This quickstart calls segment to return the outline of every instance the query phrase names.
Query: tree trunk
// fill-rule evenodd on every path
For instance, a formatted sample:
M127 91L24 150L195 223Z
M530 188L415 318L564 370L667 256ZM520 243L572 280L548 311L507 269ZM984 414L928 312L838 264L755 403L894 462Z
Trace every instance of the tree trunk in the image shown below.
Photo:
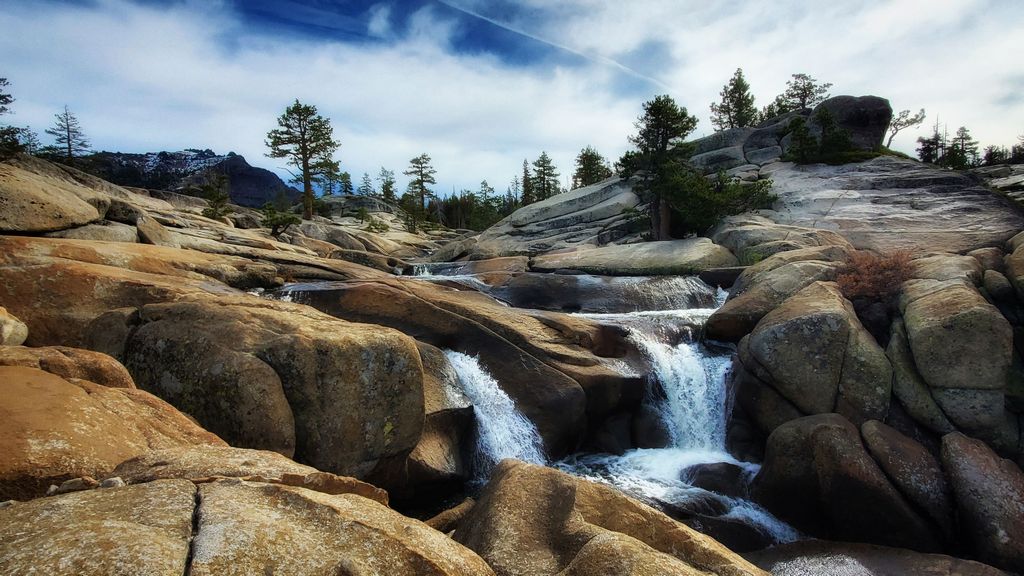
M670 226L671 222L670 218L671 214L669 205L667 201L663 196L658 198L659 225L658 240L669 240L671 237Z
M302 160L303 186L303 219L308 220L312 220L313 210L313 193L311 179L309 172L309 164L308 159L304 157Z

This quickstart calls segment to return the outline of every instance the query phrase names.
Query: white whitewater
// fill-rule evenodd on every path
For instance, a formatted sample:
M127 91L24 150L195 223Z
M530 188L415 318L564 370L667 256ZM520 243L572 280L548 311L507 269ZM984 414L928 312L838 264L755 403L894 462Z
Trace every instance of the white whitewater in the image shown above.
M518 411L513 401L499 386L497 382L480 364L478 358L447 349L444 353L456 372L460 386L473 405L476 418L476 447L474 455L474 477L477 482L485 481L496 464L504 458L512 458L539 464L546 463L542 439L535 425Z
M731 365L731 351L715 351L696 340L693 334L724 301L726 293L720 290L715 293L706 284L704 289L715 295L710 299L714 307L693 309L608 315L588 314L583 316L623 325L629 331L630 339L648 359L652 368L646 402L660 417L669 433L670 447L656 449L633 449L620 456L605 454L576 455L554 465L559 468L595 481L611 484L639 496L669 503L682 503L708 493L702 489L691 486L687 481L686 469L699 464L726 462L741 467L747 478L752 478L760 466L736 460L726 449L726 429L732 405L727 390L726 381ZM717 496L730 507L721 518L738 520L754 527L779 543L799 539L799 533L754 503L745 499Z

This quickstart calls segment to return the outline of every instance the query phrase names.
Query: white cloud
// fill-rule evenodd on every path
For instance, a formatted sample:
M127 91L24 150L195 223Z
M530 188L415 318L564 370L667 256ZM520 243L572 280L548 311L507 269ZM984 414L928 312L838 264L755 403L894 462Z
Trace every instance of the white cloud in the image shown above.
M742 66L761 103L773 98L792 72L806 72L835 84L833 92L889 96L895 108L926 108L954 125L966 124L983 143L1010 144L1024 128L1024 110L994 105L1021 89L1014 42L1024 36L1023 10L1013 3L950 0L939 10L917 0L868 5L740 2L705 3L652 0L613 3L582 0L557 4L529 0L523 14L555 14L549 18L502 22L506 27L584 55L589 59L576 67L506 65L493 55L453 53L449 39L460 31L456 22L439 18L437 10L423 9L414 16L405 37L385 43L341 43L255 35L224 4L188 3L161 8L140 6L121 0L102 0L89 7L53 3L6 3L0 10L0 49L6 58L0 74L10 79L16 100L11 122L43 130L66 102L77 115L97 148L143 151L203 147L243 154L254 164L277 168L279 161L265 158L264 136L286 105L297 97L331 118L342 147L338 156L357 181L363 171L375 176L381 164L401 174L409 159L425 151L433 156L441 192L476 187L483 178L502 191L523 161L547 150L567 178L576 152L589 143L612 159L622 153L643 99L663 90L651 83L649 95L625 94L616 87L636 80L620 67L652 46L667 59L663 66L643 66L681 103L703 119L697 132L710 132L706 109L735 68ZM371 36L394 38L393 15L387 3L371 8L367 32ZM451 1L471 12L486 14L487 4ZM916 133L899 136L897 146L911 151Z

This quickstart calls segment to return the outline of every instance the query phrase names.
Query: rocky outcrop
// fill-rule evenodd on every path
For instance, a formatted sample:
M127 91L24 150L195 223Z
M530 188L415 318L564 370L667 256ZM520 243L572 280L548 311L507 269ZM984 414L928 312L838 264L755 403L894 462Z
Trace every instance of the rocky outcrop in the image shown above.
M35 368L20 366L0 366L0 434L5 440L5 447L0 456L0 500L30 498L42 495L50 484L81 476L103 477L122 461L152 450L198 444L224 445L220 439L200 427L165 402L143 391L127 388L111 388L76 378L67 379Z
M562 574L711 574L761 576L765 574L713 540L624 495L612 488L582 480L552 469L505 459L495 470L473 508L459 523L453 538L481 555L499 576Z
M287 485L226 479L195 484L186 480L163 480L109 489L95 489L17 504L0 509L0 571L7 573L72 573L87 576L116 573L233 575L272 573L328 576L341 573L415 575L493 575L493 571L475 554L420 522L404 517L375 501L350 493L330 494Z
M580 245L599 246L614 240L639 239L639 232L648 229L647 218L637 211L641 206L641 200L633 190L633 182L614 177L593 185L570 191L524 207L482 233L466 249L471 260L517 255L534 255Z
M734 266L738 262L731 252L705 238L608 246L550 253L534 258L531 262L531 269L541 271L571 270L588 274L615 276L692 275L709 268Z
M101 220L109 206L109 200L102 194L76 181L60 168L30 157L20 157L15 160L0 164L0 233L40 233L66 229L89 224Z
M1012 462L1000 458L982 442L955 432L942 437L942 462L950 478L965 536L979 559L995 566L1016 572L1024 571L1024 489L1024 473Z
M981 563L937 554L925 554L913 551L867 544L840 543L817 540L808 540L779 546L745 555L748 560L776 576L817 576L825 574L851 576L1006 576L1003 571Z
M884 419L888 411L891 389L892 369L883 351L861 324L848 301L843 298L834 284L818 282L810 285L785 301L762 319L751 334L739 344L739 359L743 366L744 378L739 386L756 388L767 386L776 391L802 414L842 413L858 424L871 419ZM755 393L740 392L739 401L753 414L760 414ZM759 418L758 423L767 434L779 422L776 418Z
M25 324L12 314L7 311L6 308L0 307L0 346L19 346L24 343L28 336L28 328Z

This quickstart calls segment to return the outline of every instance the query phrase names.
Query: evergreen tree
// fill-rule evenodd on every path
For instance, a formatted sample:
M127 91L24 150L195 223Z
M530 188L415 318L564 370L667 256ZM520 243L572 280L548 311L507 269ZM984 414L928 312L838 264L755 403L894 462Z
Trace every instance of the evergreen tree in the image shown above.
M816 79L806 74L799 73L792 75L792 79L787 82L787 87L784 93L778 97L776 101L779 108L779 113L808 108L813 108L829 97L829 89L833 85L829 83L819 84Z
M372 180L369 174L364 172L361 183L358 189L358 194L365 196L372 196L376 195L376 191L374 188Z
M654 200L651 204L652 237L656 240L669 239L671 218L668 199L664 193L666 188L662 186L669 174L676 171L676 164L684 163L688 155L688 147L677 145L696 128L697 120L667 95L660 95L643 104L644 114L636 121L637 134L628 139L638 149L627 153L618 161L620 175L627 178L635 174L641 175L641 181L637 186L640 190L653 194Z
M973 139L966 127L961 126L950 141L945 153L939 158L938 163L943 166L956 169L965 169L978 164L978 142Z
M597 152L593 147L587 145L578 155L575 162L576 168L573 177L572 185L573 189L591 185L610 177L613 173L604 157Z
M0 159L12 156L24 149L21 137L21 129L10 126L0 126ZM0 78L0 116L10 112L9 105L14 102L14 97L3 90L10 84L6 78Z
M434 196L434 192L427 186L431 184L436 184L436 180L434 176L437 172L431 165L431 159L428 154L424 153L412 159L411 158L409 168L402 173L412 178L407 187L408 191L417 196L419 201L418 208L421 212L425 212L427 207L427 198Z
M712 112L711 121L717 130L724 130L732 128L751 126L755 123L758 117L758 111L754 104L754 97L750 92L750 87L743 75L741 68L737 68L731 80L725 85L720 93L721 99L719 103L712 103L710 107Z
M66 105L63 112L55 115L56 120L54 127L46 130L45 132L55 137L56 145L68 162L73 161L74 157L89 150L90 145L84 134L76 117L70 111Z
M395 202L396 198L395 191L395 186L396 182L394 172L381 167L380 173L377 178L381 185L381 194L384 200L388 202Z
M208 206L202 212L203 216L211 219L218 220L222 219L228 212L228 203L230 199L228 191L229 180L226 174L218 173L206 180L199 188L200 193L207 201Z
M531 184L536 200L539 201L544 200L560 192L560 188L558 179L559 175L554 166L550 158L543 150L541 155L537 160L533 162L533 173L531 177Z
M350 173L346 171L338 174L338 185L339 193L343 195L352 195L354 190Z
M333 155L340 146L340 142L333 139L333 130L329 120L319 115L315 106L301 104L298 99L277 119L278 127L268 132L266 144L270 149L269 158L288 158L288 163L300 171L295 180L303 185L303 219L312 219L314 194L312 184L323 175L337 170L337 162L333 160Z
M339 166L337 162L333 162L331 166L324 171L318 178L322 188L322 195L326 196L330 196L339 190L341 183L341 175Z
M917 140L918 146L916 150L919 158L922 162L936 164L943 155L945 150L945 138L943 134L939 132L939 120L936 119L933 129L933 134L929 137L919 137Z
M510 199L513 204L518 203L520 197L522 192L521 182L518 175L515 175L506 190L506 205L508 204Z
M891 121L888 130L888 138L885 145L887 148L891 146L891 142L898 132L906 128L917 126L923 123L926 116L923 107L917 114L911 115L910 110L906 109L899 112Z
M990 145L983 150L982 159L982 165L986 166L990 166L1007 163L1010 158L1010 150L1003 146Z
M533 186L532 177L530 173L528 161L524 158L522 166L522 205L526 206L533 203L537 200Z
M34 155L40 151L42 147L38 135L29 127L28 126L17 129L17 138L20 145L24 152Z

